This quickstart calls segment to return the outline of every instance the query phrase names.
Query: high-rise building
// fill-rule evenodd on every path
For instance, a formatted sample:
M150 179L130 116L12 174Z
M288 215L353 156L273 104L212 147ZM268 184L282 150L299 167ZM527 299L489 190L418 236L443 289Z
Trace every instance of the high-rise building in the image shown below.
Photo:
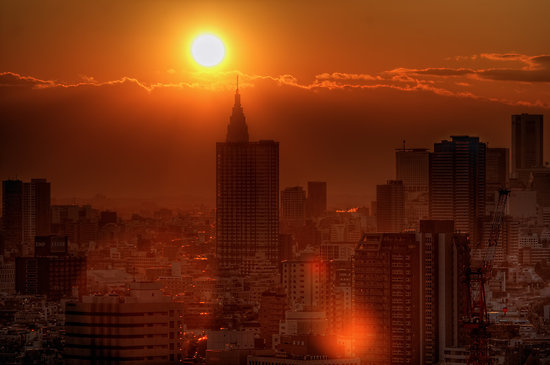
M228 127L226 142L219 142L216 146L216 219L217 241L216 254L220 268L234 270L247 274L263 261L273 265L277 264L279 252L278 244L279 226L279 142L264 140L257 142L249 142L248 129L240 99L239 90L235 95L235 102Z
M353 260L352 287L353 334L355 338L355 354L366 364L378 365L397 364L418 364L420 355L418 329L420 325L418 304L420 289L419 247L414 233L379 233L377 234L365 234L357 246Z
M307 217L311 217L315 218L323 215L327 209L327 182L308 182L308 191L306 213Z
M2 186L2 209L3 213L2 222L2 228L4 232L5 246L5 250L11 250L19 248L23 239L23 182L19 180L4 180Z
M446 349L464 346L465 336L460 320L464 312L464 306L463 297L465 277L465 268L469 267L469 258L468 237L464 234L455 234L453 221L439 220L421 220L420 225L420 231L418 238L420 245L421 272L420 317L421 364L438 364L443 360Z
M518 169L525 169L543 167L543 115L525 114L512 115L512 174L516 175Z
M499 188L503 188L508 186L509 176L509 148L487 148L486 155L486 214L491 215L495 208L498 197L498 192Z
M404 191L403 182L399 180L391 180L383 185L377 185L377 228L378 232L391 232L395 233L400 232L404 229L405 225L404 196Z
M3 182L3 225L5 231L9 249L15 249L20 254L27 256L33 256L34 241L35 236L50 235L51 219L51 210L50 183L44 179L31 179L31 182L23 182L19 180L7 180Z
M453 136L451 141L445 140L434 144L434 152L430 154L430 185L429 189L430 203L430 218L436 220L453 220L457 231L464 233L469 233L474 240L478 239L478 219L485 214L486 192L486 144L479 141L479 137L459 136Z
M404 205L405 213L405 228L410 229L414 229L418 228L419 220L426 219L429 215L429 199L428 195L429 187L429 153L428 149L422 148L416 148L408 149L404 147L396 150L396 180L403 180L404 193L405 201Z
M429 182L429 151L425 148L418 148L408 149L405 148L396 150L396 180L400 180L403 182L404 190L407 192L428 192Z
M294 187L289 187L282 190L280 194L281 210L281 223L294 224L303 224L305 218L306 198L306 194L303 188L299 186Z

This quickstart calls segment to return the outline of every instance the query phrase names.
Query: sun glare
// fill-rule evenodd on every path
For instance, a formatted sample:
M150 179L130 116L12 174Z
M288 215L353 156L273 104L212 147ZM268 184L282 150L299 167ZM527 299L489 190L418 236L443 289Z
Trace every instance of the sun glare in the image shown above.
M225 56L225 47L222 41L216 36L209 34L204 34L197 37L193 42L191 48L191 53L194 60L203 67L212 67L217 65L222 62Z

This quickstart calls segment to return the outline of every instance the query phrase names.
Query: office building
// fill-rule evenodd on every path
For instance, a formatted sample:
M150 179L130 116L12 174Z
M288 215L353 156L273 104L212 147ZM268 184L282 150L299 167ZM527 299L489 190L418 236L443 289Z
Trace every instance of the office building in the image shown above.
M312 218L316 218L320 217L324 214L327 209L327 183L315 181L316 182L308 181L307 209L306 213L307 217Z
M429 189L430 205L430 219L437 220L453 220L457 231L470 234L471 239L477 240L479 235L478 228L479 218L485 214L486 194L486 144L479 141L479 137L459 136L452 136L451 141L445 140L434 144L434 152L430 154L430 185Z
M428 192L429 182L429 153L428 149L422 148L417 148L409 149L404 148L400 149L397 149L395 154L396 160L396 180L399 180L403 182L404 190L407 192Z
M377 228L378 232L391 232L395 233L400 232L405 228L404 193L404 189L403 182L398 180L391 180L383 185L377 185Z
M264 264L274 265L278 264L279 206L279 142L269 141L249 142L248 129L240 99L240 95L237 89L235 96L235 102L228 127L226 142L219 142L216 146L216 219L217 241L216 255L221 269L234 270L247 274Z
M512 174L516 177L517 170L543 167L543 115L525 114L512 115Z
M23 239L23 182L19 180L4 180L2 186L2 210L3 214L2 219L2 229L4 232L4 250L9 251L19 249Z
M31 182L23 182L19 180L9 180L3 181L3 227L6 234L7 250L15 250L17 254L27 256L33 256L34 240L35 236L46 235L50 234L51 219L50 206L51 202L50 191L50 183L43 179L31 179Z
M302 187L297 186L295 187L289 187L281 191L280 195L281 209L280 215L281 219L281 224L298 225L304 225L306 206L306 193Z
M404 190L405 229L417 229L420 220L429 218L429 199L428 195L429 187L429 153L428 149L422 148L416 148L408 149L404 147L396 150L395 156L396 160L396 180L402 181Z

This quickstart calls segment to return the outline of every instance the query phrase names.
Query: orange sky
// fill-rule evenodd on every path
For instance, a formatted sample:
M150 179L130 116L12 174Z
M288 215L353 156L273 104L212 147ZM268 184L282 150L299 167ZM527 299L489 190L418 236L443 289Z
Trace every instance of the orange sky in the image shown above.
M326 1L98 1L7 1L0 2L0 95L2 148L0 178L45 176L54 182L54 196L89 196L97 192L115 196L193 196L213 203L213 143L224 138L235 74L241 73L243 101L253 139L273 138L281 141L281 186L304 184L310 179L328 179L333 204L365 203L373 197L374 184L393 178L393 150L404 137L414 145L431 147L435 141L453 134L474 133L495 146L508 146L510 114L521 112L547 113L550 106L549 2L543 1ZM215 32L227 45L227 58L215 73L205 73L191 61L187 51L194 36L203 31Z

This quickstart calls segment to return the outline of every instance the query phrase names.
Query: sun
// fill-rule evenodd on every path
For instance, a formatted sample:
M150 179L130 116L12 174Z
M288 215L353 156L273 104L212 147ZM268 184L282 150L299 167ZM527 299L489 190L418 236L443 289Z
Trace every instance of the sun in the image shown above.
M225 56L225 47L222 41L217 37L211 34L204 34L197 37L193 42L191 48L191 53L194 60L203 67L212 67L217 65L222 62Z

